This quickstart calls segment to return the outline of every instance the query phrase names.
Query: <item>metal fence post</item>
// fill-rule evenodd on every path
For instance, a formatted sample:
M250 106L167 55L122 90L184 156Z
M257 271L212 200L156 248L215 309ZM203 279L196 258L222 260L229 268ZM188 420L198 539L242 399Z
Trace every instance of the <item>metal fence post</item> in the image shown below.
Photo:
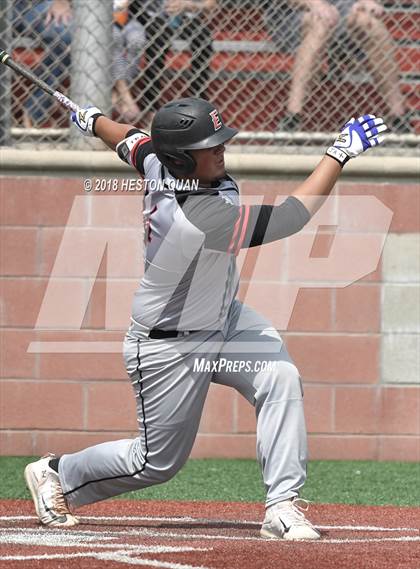
M10 71L5 65L0 65L0 146L7 146L10 142L11 114L11 78ZM11 5L10 0L2 0L0 8L0 36L2 40L2 45L6 50L10 50L11 42L11 13Z
M113 4L112 0L72 0L74 28L71 50L72 63L71 70L71 98L81 106L92 105L99 107L105 114L109 114L111 109L111 102L112 82L111 75L112 53L112 24ZM82 137L75 129L71 129L70 142L72 148L103 148L103 143L98 140Z

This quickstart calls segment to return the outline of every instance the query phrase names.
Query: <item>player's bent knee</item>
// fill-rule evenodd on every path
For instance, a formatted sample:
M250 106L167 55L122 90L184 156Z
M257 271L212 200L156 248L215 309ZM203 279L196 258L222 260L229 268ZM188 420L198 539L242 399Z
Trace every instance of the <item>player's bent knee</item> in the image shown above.
M274 372L267 373L261 382L256 394L256 400L261 402L266 401L278 401L290 399L298 399L302 398L303 394L301 379L300 374L295 365L289 362L278 362Z
M285 362L282 370L282 374L278 377L276 385L282 385L282 390L287 396L287 398L301 398L303 395L302 387L301 378L299 371L295 365L289 362Z
M172 479L179 471L183 465L168 465L167 467L159 469L158 476L159 474L159 481L164 482L166 482Z
M149 485L159 484L167 481L174 477L185 464L188 458L190 452L190 448L181 449L173 447L172 452L168 447L162 446L158 447L154 441L142 441L141 438L133 439L132 462L132 470L136 472L136 477L140 481L140 487L143 487L144 480ZM141 452L140 448L144 449Z
M142 478L145 478L150 485L165 483L174 477L179 471L185 463L185 460L180 463L158 464L152 460L147 459L142 470Z

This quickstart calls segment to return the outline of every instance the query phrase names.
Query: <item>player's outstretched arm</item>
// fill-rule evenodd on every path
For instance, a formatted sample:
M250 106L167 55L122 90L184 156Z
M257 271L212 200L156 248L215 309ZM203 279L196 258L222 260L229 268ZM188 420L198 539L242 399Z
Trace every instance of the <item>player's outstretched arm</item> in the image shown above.
M382 119L370 114L361 116L357 119L353 118L345 124L334 143L327 149L326 154L310 176L298 187L292 195L303 203L312 216L321 206L326 197L330 194L343 168L347 161L358 156L367 150L382 143L387 127Z
M95 132L96 136L102 139L105 144L115 151L116 146L126 137L128 132L136 127L129 125L116 122L102 115L97 121L95 127Z
M87 107L71 114L72 121L80 132L85 136L98 137L102 139L111 149L115 150L116 145L124 139L129 131L136 127L130 125L124 124L116 122L108 118L96 107Z

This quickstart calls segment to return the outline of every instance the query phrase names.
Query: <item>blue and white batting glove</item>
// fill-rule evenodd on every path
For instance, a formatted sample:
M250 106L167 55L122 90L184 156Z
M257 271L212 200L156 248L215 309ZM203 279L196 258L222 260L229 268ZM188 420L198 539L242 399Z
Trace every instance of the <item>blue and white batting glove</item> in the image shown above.
M92 137L96 136L94 128L96 120L101 116L104 116L102 112L96 107L90 106L92 107L82 108L75 112L71 112L71 119L80 132L85 136L89 136Z
M326 154L338 161L342 167L350 159L355 157L369 149L382 143L385 138L382 133L385 133L388 129L382 118L378 118L371 114L361 116L357 119L353 118L346 123L332 146L327 149Z

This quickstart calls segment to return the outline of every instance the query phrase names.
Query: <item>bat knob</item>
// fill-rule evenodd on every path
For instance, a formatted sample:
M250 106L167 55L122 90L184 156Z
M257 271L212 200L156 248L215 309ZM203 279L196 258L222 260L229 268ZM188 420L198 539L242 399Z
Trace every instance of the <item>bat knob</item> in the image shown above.
M8 53L4 50L0 49L0 62L3 63L10 57Z

